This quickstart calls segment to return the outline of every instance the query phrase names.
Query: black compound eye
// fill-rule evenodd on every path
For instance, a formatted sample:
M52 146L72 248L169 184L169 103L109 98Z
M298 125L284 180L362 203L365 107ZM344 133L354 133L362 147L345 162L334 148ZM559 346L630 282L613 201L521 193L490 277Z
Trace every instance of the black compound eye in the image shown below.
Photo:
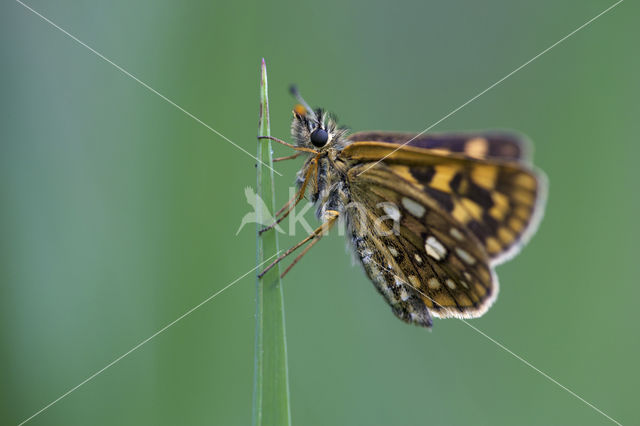
M320 128L317 128L311 133L310 138L313 145L317 147L321 147L325 145L327 143L328 139L328 133L324 130Z

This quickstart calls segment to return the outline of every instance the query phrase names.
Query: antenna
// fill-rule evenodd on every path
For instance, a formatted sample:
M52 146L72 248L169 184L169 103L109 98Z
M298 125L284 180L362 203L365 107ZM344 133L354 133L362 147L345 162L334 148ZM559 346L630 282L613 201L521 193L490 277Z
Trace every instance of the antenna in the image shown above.
M290 92L296 99L307 111L311 116L315 117L316 115L315 113L309 105L304 99L301 95L296 85L293 83L290 87Z

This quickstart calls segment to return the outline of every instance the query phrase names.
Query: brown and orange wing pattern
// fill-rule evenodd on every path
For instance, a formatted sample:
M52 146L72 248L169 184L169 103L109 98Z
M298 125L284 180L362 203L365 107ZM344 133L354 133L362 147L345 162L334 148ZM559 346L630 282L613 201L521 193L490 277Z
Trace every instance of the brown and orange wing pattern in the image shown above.
M376 164L365 173L356 176L372 163L363 163L350 168L348 175L352 199L357 204L365 207L356 211L347 210L353 245L370 279L391 306L395 315L404 321L430 327L432 316L443 318L449 317L470 318L481 316L489 307L497 295L498 285L488 255L472 232L447 213L436 200L417 189L391 168L382 163Z
M546 179L541 173L520 162L491 159L476 159L464 154L438 151L410 146L402 146L384 142L363 142L352 143L343 150L342 156L355 164L363 165L357 179L363 178L375 168L383 165L414 188L437 203L444 214L450 215L460 226L469 230L484 247L493 265L512 257L535 231L542 215L546 193Z
M380 142L426 149L430 150L435 153L446 154L452 153L466 155L473 158L480 159L497 160L528 163L530 154L530 144L525 137L514 132L504 131L465 132L449 133L427 133L419 135L414 133L394 132L374 131L372 132L359 132L351 134L348 139L354 142Z

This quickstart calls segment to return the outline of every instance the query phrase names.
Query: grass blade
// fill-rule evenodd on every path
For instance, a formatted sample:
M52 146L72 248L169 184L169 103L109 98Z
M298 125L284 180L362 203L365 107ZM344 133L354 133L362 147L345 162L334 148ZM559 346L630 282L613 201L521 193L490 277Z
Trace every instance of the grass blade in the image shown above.
M281 283L279 266L275 266L262 279L258 279L256 285L256 325L255 348L255 366L253 408L253 426L283 425L287 426L291 424L287 358L283 289ZM271 213L275 212L275 195L273 184L273 168L271 140L258 139L258 158L262 163L257 163L257 193ZM260 75L260 111L258 136L270 136L267 75L266 65L263 58ZM275 229L257 236L257 262L260 263L279 252L277 233ZM256 203L257 229L262 228L263 217L273 217L261 209L262 203Z

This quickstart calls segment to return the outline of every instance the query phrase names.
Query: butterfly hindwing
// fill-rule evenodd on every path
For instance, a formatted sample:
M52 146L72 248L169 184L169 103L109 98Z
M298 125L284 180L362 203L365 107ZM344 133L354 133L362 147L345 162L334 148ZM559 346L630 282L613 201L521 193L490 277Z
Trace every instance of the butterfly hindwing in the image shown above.
M543 209L547 181L542 174L530 170L528 166L515 162L492 160L478 160L459 154L434 152L426 149L375 142L357 142L344 149L343 154L355 161L370 164L363 168L362 178L382 163L393 172L395 180L400 178L438 203L445 213L451 215L459 225L471 231L487 252L492 263L497 264L513 256L535 231Z
M351 192L354 202L366 208L347 212L353 233L353 243L367 274L392 307L395 314L405 321L427 326L431 326L431 316L470 318L482 315L489 308L497 293L497 282L486 253L477 239L467 228L460 226L450 214L443 210L437 202L407 183L390 168L381 163L354 179L350 179L366 168L371 163L363 163L351 168L349 172Z

